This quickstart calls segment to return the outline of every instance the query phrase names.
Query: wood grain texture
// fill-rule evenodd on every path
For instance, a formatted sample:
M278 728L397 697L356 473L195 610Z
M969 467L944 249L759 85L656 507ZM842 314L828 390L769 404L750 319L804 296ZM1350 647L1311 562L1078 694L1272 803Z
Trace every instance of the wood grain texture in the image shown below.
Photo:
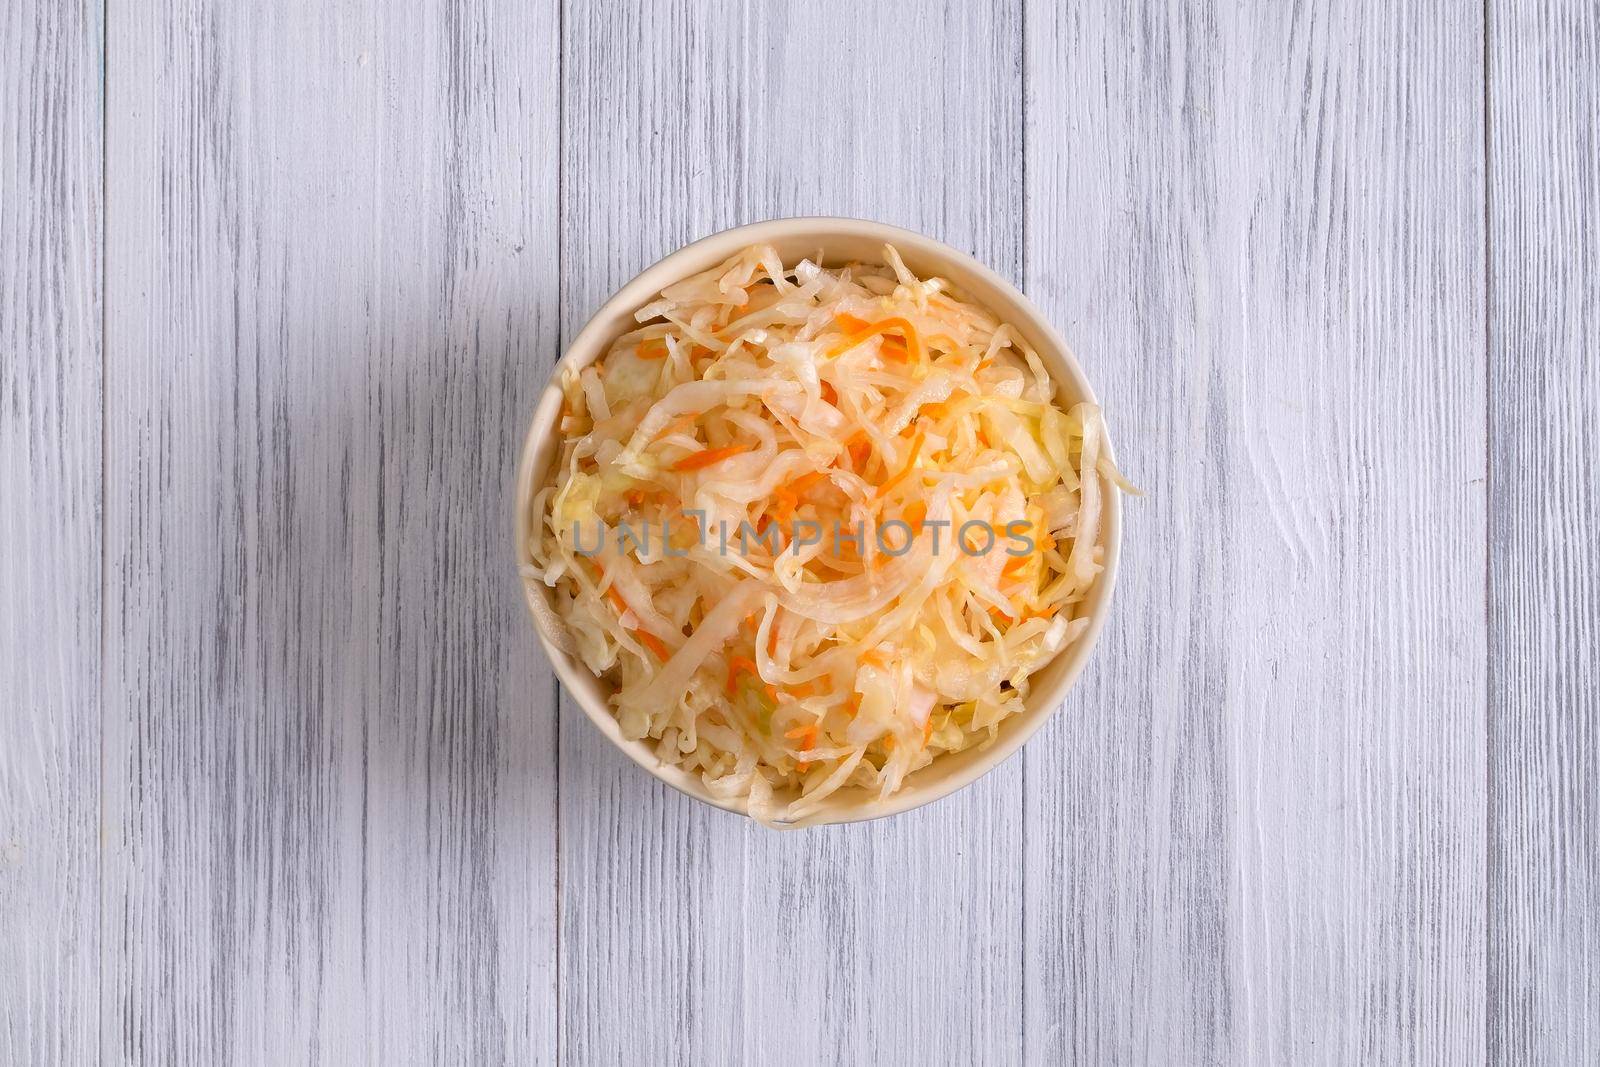
M99 773L101 400L101 26L99 5L25 3L0 10L0 1063L91 1062L95 1055L98 976Z
M20 0L0 12L0 1063L1446 1062L1589 1063L1600 1058L1600 496L1590 467L1600 439L1600 5L1581 2L1414 3L905 5L467 0L112 4ZM857 214L929 232L1021 281L1075 345L1106 406L1123 465L1150 495L1129 505L1114 618L1079 689L1023 754L953 799L882 823L775 835L666 791L617 755L558 694L523 611L509 547L509 477L526 419L563 341L626 278L690 239L745 221L791 214Z
M1480 1062L1484 1055L1485 652L1484 281L1480 23L1455 4L1235 5L1200 3L1145 8L1029 3L1027 14L1027 286L1072 340L1104 399L1122 465L1151 495L1127 507L1122 580L1103 648L1063 714L1027 748L1027 1055L1030 1062Z
M529 639L510 547L509 481L526 413L549 371L555 344L556 15L553 3L241 4L197 2L112 6L108 131L108 643L103 1056L161 1063L549 1062L554 1059L554 733L550 673Z
M1490 854L1490 1051L1504 1063L1600 1063L1600 696L1600 495L1593 470L1600 434L1600 132L1600 4L1555 2L1495 3L1490 14L1490 246L1491 632L1492 850Z
M562 1055L570 1063L1021 1062L1021 765L1016 759L955 798L882 823L777 834L679 796L645 776L604 741L574 704L565 705L561 732ZM800 213L857 215L918 228L968 250L1015 279L1020 269L1021 151L1020 27L1014 10L983 5L866 5L831 2L815 6L659 3L630 8L574 3L565 10L563 184L563 333L570 338L592 310L629 277L690 239L739 223Z

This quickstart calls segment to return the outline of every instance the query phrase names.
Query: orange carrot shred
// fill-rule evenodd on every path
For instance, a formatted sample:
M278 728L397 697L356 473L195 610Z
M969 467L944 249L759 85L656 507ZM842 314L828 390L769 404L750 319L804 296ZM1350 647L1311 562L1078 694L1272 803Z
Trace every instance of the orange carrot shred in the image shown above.
M788 493L799 494L826 477L823 471L811 471L797 477L790 482L787 487Z
M905 345L899 342L887 341L880 347L880 355L891 362L904 363L909 360L910 355Z
M884 351L885 358L901 359L908 358L919 364L927 363L924 348L914 326L903 317L891 317L869 324L851 315L836 316L836 322L850 326L852 330L845 339L828 350L828 356L836 356L875 336L892 331L899 331L905 338L905 357Z
M740 671L746 671L759 679L759 672L755 663L746 657L734 656L728 659L727 694L730 698L734 696L737 688L736 683L737 677Z
M738 454L749 451L749 446L740 444L708 449L690 454L678 460L672 465L672 469L680 471L697 470Z
M665 341L659 338L653 338L642 342L638 348L636 354L637 358L648 360L662 359L668 355L668 349Z
M818 727L815 722L806 726L796 728L785 733L784 738L792 740L800 740L799 750L803 752L809 751L814 747L818 733ZM796 765L797 772L804 773L812 763L808 760L797 760Z
M851 438L846 441L846 451L851 460L852 466L859 473L871 451L872 445L864 431L857 431Z
M757 533L764 533L766 524L773 519L782 524L786 524L792 518L798 502L785 488L780 487L774 490L774 502L770 510L770 515L764 514L762 520L762 525Z
M814 747L818 736L819 729L817 723L812 723L805 726L796 728L787 732L784 736L786 739L799 741L798 749L802 752L808 752ZM797 769L803 772L805 768L809 766L810 761L802 760L797 762Z
M634 632L643 644L663 662L671 658L671 651L658 637L642 629Z
M923 435L919 429L913 438L909 452L904 463L897 473L892 476L879 486L876 492L876 496L881 499L896 485L910 475L914 467L924 440Z

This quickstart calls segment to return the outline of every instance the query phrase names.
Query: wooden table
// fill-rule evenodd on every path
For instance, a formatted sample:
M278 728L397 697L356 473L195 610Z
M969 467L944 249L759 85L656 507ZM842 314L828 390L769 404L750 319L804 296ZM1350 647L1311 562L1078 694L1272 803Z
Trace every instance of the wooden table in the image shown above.
M513 1063L1596 1062L1600 1055L1600 528L1600 5L1586 2L911 4L350 0L267 3L12 0L0 16L0 1062ZM1115 615L1083 683L1025 752L958 797L880 824L779 835L683 799L624 762L558 692L523 611L510 551L509 480L525 419L564 342L619 283L687 240L748 220L813 212L863 216L919 229L972 253L1024 287L1072 341L1105 402L1125 468L1149 495L1130 504Z

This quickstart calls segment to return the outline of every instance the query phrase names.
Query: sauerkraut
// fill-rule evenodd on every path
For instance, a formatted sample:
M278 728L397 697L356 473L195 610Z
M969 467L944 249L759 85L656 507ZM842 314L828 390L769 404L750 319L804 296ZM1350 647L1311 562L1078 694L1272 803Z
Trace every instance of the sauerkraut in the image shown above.
M854 787L885 798L939 755L993 742L1002 721L1023 709L1031 674L1085 632L1077 610L1102 570L1102 493L1126 485L1102 451L1102 414L1092 405L1057 406L1056 388L1035 352L1012 330L939 278L918 279L886 245L883 263L824 268L805 259L787 268L771 246L754 246L715 268L665 288L596 365L564 372L561 451L533 504L526 578L546 585L576 656L614 686L613 709L627 738L649 739L660 758L699 775L714 796L739 802L764 822L802 819L838 790Z

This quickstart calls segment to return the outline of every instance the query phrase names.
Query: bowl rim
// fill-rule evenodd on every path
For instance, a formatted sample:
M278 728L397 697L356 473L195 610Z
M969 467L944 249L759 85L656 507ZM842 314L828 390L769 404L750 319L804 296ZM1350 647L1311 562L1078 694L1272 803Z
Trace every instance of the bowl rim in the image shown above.
M946 270L917 269L917 274L950 276L966 294L1025 335L1054 379L1081 401L1099 403L1072 349L1040 310L1013 284L973 257L921 233L878 222L838 216L797 216L760 221L722 230L687 244L647 267L619 289L593 313L556 362L534 408L519 457L514 493L513 540L518 578L540 642L561 683L601 734L650 775L688 796L739 816L750 817L742 799L714 796L698 776L659 760L649 739L627 740L606 700L600 679L562 646L567 642L552 631L559 623L548 603L543 583L526 575L531 529L529 509L558 436L562 375L567 368L581 369L599 358L619 331L614 328L673 282L716 265L750 244L794 241L799 238L869 240L893 244L907 261L933 261ZM900 790L884 799L840 790L811 815L781 825L787 828L856 822L886 817L930 804L961 790L1010 758L1054 715L1083 672L1109 614L1120 563L1121 494L1102 477L1102 571L1081 616L1090 622L1084 633L1046 665L1066 664L1048 688L1032 687L1023 711L1002 721L998 737L987 747L943 756L907 777ZM1101 442L1108 459L1115 459L1109 431ZM917 780L945 764L944 773ZM993 292L972 292L975 283ZM1004 315L992 305L1010 305ZM954 768L946 761L966 759Z

